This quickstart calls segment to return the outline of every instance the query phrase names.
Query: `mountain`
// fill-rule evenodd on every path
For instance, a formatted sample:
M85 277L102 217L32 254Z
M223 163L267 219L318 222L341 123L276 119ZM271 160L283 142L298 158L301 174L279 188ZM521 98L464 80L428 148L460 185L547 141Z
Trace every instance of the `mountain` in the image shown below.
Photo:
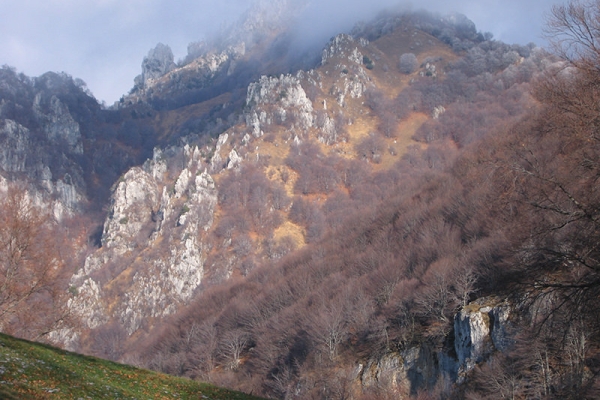
M448 45L424 31L404 15L385 19L353 36L342 34L333 39L322 52L320 68L261 78L247 86L243 112L232 125L206 146L196 146L193 142L155 150L152 158L139 167L132 168L116 182L101 241L102 247L89 256L71 283L79 291L71 307L85 317L87 328L96 329L116 318L127 336L152 328L155 319L171 314L191 300L199 287L207 287L235 276L245 275L255 266L281 257L292 250L320 240L329 222L322 207L326 199L347 200L351 209L362 206L363 198L353 199L351 191L360 191L360 176L391 167L412 146L419 146L411 138L425 121L442 112L444 99L412 100L413 94L402 90L419 77L423 86L438 86L437 72L459 59ZM494 44L507 63L484 68L518 68L519 53L509 46ZM400 56L415 50L422 60L409 75L398 71ZM457 42L475 44L480 38L472 25L465 36L457 36ZM345 169L353 171L358 178L342 177ZM383 36L379 31L396 25L396 30ZM440 22L440 27L454 27L454 20ZM535 61L529 60L522 67L537 69ZM515 48L525 54L531 53L529 48ZM428 16L416 22L426 25ZM181 108L167 115L181 114ZM176 74L180 70L175 69L165 74Z
M5 331L32 338L44 338L66 348L275 398L471 398L594 396L598 387L596 53L576 39L560 58L534 46L507 45L477 31L475 24L460 15L441 16L423 12L383 12L378 18L335 36L319 48L294 52L292 1L260 3L237 26L204 43L191 43L186 59L175 64L171 50L163 43L148 52L132 91L111 108L104 108L86 90L84 83L63 74L29 78L9 68L3 68L0 85L2 187L27 192L16 204L39 207L45 229L33 243L49 244L29 258L63 273L26 275L37 264L16 259L26 276L37 276L25 297L1 303L0 324ZM3 226L32 226L31 220L7 209ZM563 18L575 9L557 8L556 20L593 26L593 21ZM52 298L54 313L42 312L39 305ZM19 230L0 229L0 239ZM0 250L9 257L11 247L3 244ZM44 238L65 238L62 245Z

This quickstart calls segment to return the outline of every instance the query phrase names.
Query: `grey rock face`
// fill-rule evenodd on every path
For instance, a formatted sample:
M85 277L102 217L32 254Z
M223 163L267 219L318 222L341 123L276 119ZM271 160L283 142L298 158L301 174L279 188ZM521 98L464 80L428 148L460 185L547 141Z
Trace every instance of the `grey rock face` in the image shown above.
M341 34L333 38L322 52L321 64L326 65L330 59L336 56L347 59L352 62L360 65L363 61L363 54L358 49L358 42L356 42L352 36L345 34ZM364 42L360 42L361 45Z
M77 209L84 197L81 192L85 189L77 186L69 173L65 173L62 179L53 180L52 172L41 155L44 150L34 145L32 134L29 129L9 119L7 119L0 123L0 169L10 173L24 173L39 183L39 191L31 187L32 195L38 197L50 207L57 219L61 219L63 215ZM75 145L71 149L78 153L81 149L81 142L78 127L72 130L66 129L58 123L53 125L58 136L53 137L57 140L62 140Z
M466 306L456 315L454 324L455 338L455 349L458 361L458 372L459 380L462 380L467 372L474 368L476 364L485 360L496 350L505 350L511 342L508 336L508 318L511 310L507 304L489 299L481 299Z
M359 363L356 369L356 380L365 388L377 386L405 394L415 394L417 390L435 385L440 379L450 382L461 382L465 380L468 372L479 363L484 362L496 351L505 351L511 343L509 334L510 326L510 305L497 299L483 298L475 301L463 308L455 317L453 337L454 349L442 348L435 348L427 342L398 351L369 359L366 363Z
M246 102L247 105L253 107L253 111L246 116L246 124L251 130L252 135L258 137L262 135L261 125L273 123L271 115L277 114L282 124L285 121L290 113L294 118L294 127L303 131L310 129L314 123L314 112L312 103L307 96L305 91L301 84L303 74L299 72L296 76L290 75L282 75L279 77L272 77L262 76L258 82L251 83L248 88ZM277 108L274 113L269 110L272 108Z
M202 242L203 234L212 227L214 210L217 203L217 190L213 179L206 171L202 172L200 168L202 158L198 149L186 146L179 153L186 163L174 181L168 177L166 160L161 151L155 151L154 157L146 162L142 168L138 167L133 168L125 174L115 188L102 239L103 247L88 257L83 268L72 278L72 285L78 288L80 294L73 301L71 308L90 329L110 319L116 319L129 334L135 333L147 319L168 315L176 311L178 306L188 301L200 285L204 276L204 264L208 247ZM121 277L118 283L105 282L97 278L102 270L119 264L120 270L113 270L111 278ZM116 307L108 307L110 285L121 284L120 297Z
M11 172L22 172L26 171L26 164L29 156L30 138L30 133L28 129L14 121L7 119L0 128L0 139L4 144L0 149L0 167L6 171Z
M152 177L140 168L135 167L129 170L118 184L113 196L113 200L110 214L105 224L102 242L104 247L117 249L117 253L123 254L126 250L131 250L137 236L143 227L151 221L152 210L158 209L159 190Z
M38 93L34 100L33 108L34 114L41 124L45 132L50 143L60 146L66 144L69 152L76 154L83 154L83 147L79 124L73 118L69 112L68 107L61 102L55 95L51 97L48 111L45 113L41 104L42 98L42 94Z
M142 63L142 66L141 85L144 88L148 87L153 81L161 77L175 68L174 57L170 47L159 42L155 48L150 50L148 54L144 59Z
M358 375L363 387L385 387L390 389L397 393L414 394L418 389L426 386L435 383L439 370L437 366L437 356L434 350L427 346L411 347L399 353L389 353L378 359L370 360L366 367L360 366Z

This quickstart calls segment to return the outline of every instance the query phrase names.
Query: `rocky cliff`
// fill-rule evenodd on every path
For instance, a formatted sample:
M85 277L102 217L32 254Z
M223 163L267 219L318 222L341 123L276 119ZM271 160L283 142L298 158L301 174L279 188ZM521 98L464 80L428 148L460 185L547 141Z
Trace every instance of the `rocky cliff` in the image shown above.
M142 74L135 78L135 85L142 90L144 90L152 86L157 79L163 76L175 68L174 57L172 51L169 46L159 43L155 48L150 50L148 54L144 59L142 63Z
M152 320L174 312L202 288L205 276L225 277L234 275L241 258L235 251L237 234L223 236L214 221L221 223L225 204L217 204L224 195L218 184L237 173L242 177L247 163L260 161L266 179L285 188L286 197L299 193L294 188L298 175L286 160L294 146L317 140L325 153L332 152L347 158L361 158L359 144L372 138L380 123L372 93L381 90L392 91L385 96L395 95L417 77L433 81L442 77L431 73L435 66L446 67L457 57L450 53L436 59L428 55L443 43L400 18L389 22L385 32L393 32L396 41L386 38L381 40L369 30L357 36L341 34L331 39L321 53L321 62L318 68L292 74L264 75L247 84L243 113L239 118L230 120L231 127L207 143L194 142L193 136L181 140L190 144L154 150L154 156L143 165L126 171L114 185L101 240L102 247L87 258L85 265L73 279L73 286L78 288L81 300L75 299L73 305L86 321L87 328L96 328L100 321L117 320L130 335ZM236 76L236 65L247 61L254 48L244 41L233 46L230 41L218 51L204 45L198 56L177 67L169 48L159 44L143 62L143 72L132 94L145 102L151 96L167 99L169 94L188 90L192 77L198 89L212 88L221 77ZM81 151L81 136L74 121L65 115L66 109L59 100L50 98L47 111L37 113L48 131L48 140L62 140L73 154ZM280 223L254 236L252 253L255 260L264 258L265 240L280 241L285 232L298 236L306 235L306 228L289 219L290 207L280 209L271 205L264 213ZM398 159L394 134L382 139L366 156L388 166ZM408 49L416 53L421 63L408 78L398 74L400 57ZM461 351L458 363L466 370L479 355L465 355ZM21 141L27 140L27 130L14 125L11 135L22 135ZM168 111L158 117L163 121L180 115L178 111ZM438 119L444 106L434 103L432 114ZM87 309L88 298L94 298L93 311ZM294 239L296 246L302 246L304 239ZM5 156L19 161L19 154ZM247 29L254 30L255 24L249 22ZM125 110L132 97L121 105ZM404 142L410 144L410 132Z
M299 69L300 61L295 54L276 54L281 60L269 60L290 40L285 38L289 31L294 16L300 14L307 3L303 0L278 0L267 2L259 1L253 2L237 23L224 29L216 36L203 41L190 43L187 56L179 64L174 64L172 50L164 44L159 44L148 52L142 63L142 74L135 78L135 84L131 92L115 105L119 107L131 106L141 100L158 107L171 109L215 98L220 94L244 89L252 80L259 78L261 74ZM271 61L277 61L274 70ZM299 56L311 58L303 54Z
M143 167L130 169L116 185L102 236L102 248L87 258L84 267L72 278L72 285L78 289L79 294L73 301L71 305L86 323L88 328L95 328L103 321L116 318L130 335L154 318L165 316L176 311L179 306L188 302L201 283L204 275L204 263L209 249L203 242L204 235L212 226L217 198L214 180L202 167L198 148L185 147L180 155L186 159L186 164L174 181L169 179L163 153L157 149L153 158L145 163ZM105 276L107 268L112 276ZM88 307L93 301L92 310Z
M329 81L329 70L302 72L274 77L264 76L247 87L246 105L243 122L228 132L221 134L214 144L202 147L195 146L173 147L164 151L155 148L154 156L141 167L130 169L115 184L101 239L102 247L87 258L84 267L73 277L72 284L79 294L70 305L82 319L85 329L94 329L109 321L117 320L129 335L141 328L148 329L154 319L173 313L182 305L186 304L202 285L208 256L214 249L214 221L219 191L212 174L227 176L244 163L267 157L275 150L286 153L292 145L313 138L330 146L343 140L344 123L334 117L322 104L338 102L336 107L345 107L344 98L360 99L370 79L363 69L362 57L356 58L357 45L367 45L342 34L327 47L328 61L340 59L356 63L353 74L338 71L344 68L338 63L330 65L335 74L329 90L324 92L323 83ZM233 265L239 264L241 258L234 253L218 264L211 263L210 274L213 278L231 276ZM280 144L261 141L266 132L279 132L286 130L289 137ZM278 234L276 230L259 236L256 247L251 252L259 258L265 257L263 240ZM323 99L318 114L305 89L322 93ZM280 154L272 167L286 169ZM267 214L277 215L290 210L266 209ZM77 334L70 332L68 340L75 346ZM237 247L230 238L224 249Z
M439 382L447 382L447 384L463 383L475 366L488 360L499 352L506 351L512 342L511 338L513 325L510 321L514 308L506 301L494 298L480 298L463 307L455 316L453 329L449 334L445 345L440 348L426 341L418 345L408 347L395 352L387 352L383 356L371 358L357 364L356 371L356 379L363 388L384 387L393 392L408 394L415 394L420 390L434 386Z
M79 123L74 119L68 106L54 92L57 88L70 83L67 78L52 74L47 74L32 82L24 77L18 78L13 70L4 68L0 77L3 81L5 90L12 89L13 93L3 93L2 104L0 111L0 139L2 146L0 157L0 169L9 178L26 176L32 189L49 202L54 202L55 215L59 218L65 213L70 214L81 209L82 203L87 197L87 189L81 168L76 161L83 153L83 140ZM14 83L13 79L21 79L19 87Z

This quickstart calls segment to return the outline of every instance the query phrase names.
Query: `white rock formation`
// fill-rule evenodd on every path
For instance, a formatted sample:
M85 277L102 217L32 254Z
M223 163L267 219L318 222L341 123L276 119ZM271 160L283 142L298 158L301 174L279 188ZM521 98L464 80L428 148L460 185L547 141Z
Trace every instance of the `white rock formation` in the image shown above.
M481 298L464 307L455 317L454 328L454 349L443 348L439 349L426 342L418 346L413 346L400 351L392 352L358 363L354 373L356 381L364 388L373 387L381 387L400 393L413 393L417 390L434 384L440 379L446 379L452 382L462 382L477 363L485 362L496 351L505 351L511 343L509 335L510 321L509 323L510 307L507 303L491 298Z
M321 64L326 65L329 60L335 57L345 58L352 62L360 65L363 61L363 54L358 50L358 45L363 46L365 42L363 41L356 42L353 37L347 34L339 34L331 40L322 52Z
M357 369L357 376L360 380L362 386L366 388L373 387L387 388L392 390L397 393L410 393L435 381L439 372L436 352L427 346L413 347L398 353L389 353L379 358L373 359L368 362L366 366L359 365Z
M125 174L119 182L112 198L112 203L109 215L105 224L102 240L103 248L114 249L117 255L123 254L127 251L134 249L136 237L145 225L151 221L152 210L158 210L159 202L159 189L152 176L139 167L134 167Z
M510 342L507 331L510 308L506 304L488 299L481 299L464 307L455 317L454 325L455 339L455 349L458 361L458 370L459 380L478 363L487 359L494 350L505 350Z
M103 247L88 257L83 268L73 278L71 283L78 291L70 306L88 328L93 328L111 319L117 319L129 334L133 333L151 318L164 316L174 312L179 305L188 301L200 285L204 276L204 263L208 250L202 241L202 233L210 229L217 200L217 190L213 179L206 171L197 173L202 158L197 148L184 147L181 152L187 163L175 181L170 184L162 151L155 151L153 158L140 167L133 168L125 174L115 188L102 239ZM121 295L117 302L107 293L113 285L118 285ZM113 264L111 277L98 273ZM223 136L221 145L228 139Z
M235 149L232 149L229 154L228 159L227 165L227 169L232 169L238 167L243 160L238 154Z
M148 54L144 59L142 63L142 75L136 78L136 83L145 89L151 86L158 79L175 68L174 57L170 47L161 43L158 43L155 48L151 49Z
M314 121L314 112L312 103L307 96L305 91L301 84L303 75L300 71L296 76L290 75L282 75L279 77L272 77L262 76L258 82L251 83L248 88L246 102L248 106L253 107L253 111L246 116L246 123L255 137L259 137L262 133L261 124L268 123L267 116L272 114L264 110L270 105L275 105L285 110L282 115L281 109L279 112L280 118L287 119L286 114L291 113L295 118L294 125L299 129L305 131L313 127Z

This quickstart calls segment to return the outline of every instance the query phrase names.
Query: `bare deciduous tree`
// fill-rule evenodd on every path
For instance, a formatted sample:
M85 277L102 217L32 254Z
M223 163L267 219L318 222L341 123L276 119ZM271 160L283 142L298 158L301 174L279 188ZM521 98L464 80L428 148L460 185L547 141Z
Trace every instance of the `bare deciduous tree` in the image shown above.
M219 344L219 352L222 358L226 361L227 365L230 369L237 369L243 359L241 357L243 352L247 347L251 338L247 331L236 329L235 330L227 331L223 336Z
M189 363L193 366L192 369L194 374L203 377L208 377L213 369L216 367L216 353L218 346L218 331L214 324L214 318L210 318L197 324L194 322L186 334L186 340L189 336L192 346L191 350L188 354Z
M0 210L0 329L5 332L33 339L39 338L58 328L67 316L66 302L68 295L66 280L65 254L60 254L67 249L62 248L56 226L48 213L36 206L23 188L10 185L7 191L0 195L3 206Z
M600 71L600 28L600 5L597 1L583 0L574 0L566 4L553 6L545 31L546 35L550 39L553 49L557 54L577 67L586 70Z
M359 157L370 161L376 164L379 164L385 149L385 143L379 135L375 133L370 133L367 137L363 139L360 143L356 145L356 150Z
M323 299L325 303L318 312L311 316L311 332L314 340L325 350L328 355L329 360L333 361L337 357L338 353L339 347L347 337L349 333L348 326L348 319L346 313L345 305L342 298L336 298L330 301Z
M401 72L405 74L409 74L413 73L416 69L418 65L418 62L416 57L415 54L411 53L405 53L400 56L399 67Z

